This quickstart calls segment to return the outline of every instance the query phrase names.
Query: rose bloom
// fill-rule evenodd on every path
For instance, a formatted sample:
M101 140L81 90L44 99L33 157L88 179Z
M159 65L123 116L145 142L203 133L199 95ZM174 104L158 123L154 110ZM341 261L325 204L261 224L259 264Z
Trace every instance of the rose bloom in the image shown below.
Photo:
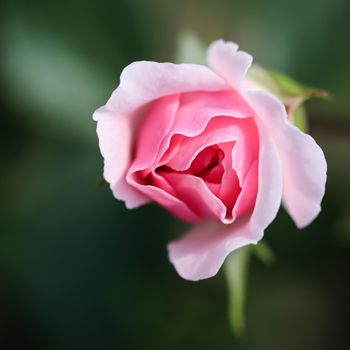
M216 274L229 253L243 246L254 244L261 240L265 229L275 217L282 201L285 208L299 228L306 226L318 215L326 181L326 162L322 151L313 138L299 130L288 121L285 107L279 99L246 79L246 73L252 62L252 56L239 50L236 44L219 40L211 44L207 53L208 67L202 65L162 63L143 61L132 63L123 70L119 85L106 104L94 113L101 152L104 158L104 178L109 182L114 195L118 200L123 200L128 208L135 208L152 201L156 202L181 219L194 225L181 238L168 245L169 257L179 274L185 279L198 280L207 278Z

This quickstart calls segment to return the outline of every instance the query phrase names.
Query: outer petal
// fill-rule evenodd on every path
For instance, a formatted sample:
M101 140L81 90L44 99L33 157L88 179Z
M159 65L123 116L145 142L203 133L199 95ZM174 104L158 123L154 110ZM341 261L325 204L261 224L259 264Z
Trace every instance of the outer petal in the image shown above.
M93 117L98 122L97 131L100 142L100 149L105 161L104 176L110 184L116 198L124 200L129 208L136 207L146 202L147 198L125 182L125 173L130 164L133 142L140 119L143 115L143 107L148 103L164 96L185 92L196 91L211 91L227 89L227 83L208 68L200 65L186 64L179 65L175 64L141 61L132 63L124 69L121 75L119 87L115 90L106 105L95 112Z
M302 132L288 121L286 112L282 103L272 95L262 91L251 91L247 93L246 97L268 129L276 144L279 152L282 164L283 184L283 203L296 224L300 228L304 227L314 220L321 208L320 204L325 191L325 187L327 167L326 161L323 153L312 137Z
M248 54L242 51L237 51L239 46L231 42L225 42L222 40L217 40L210 45L208 49L207 58L209 66L220 76L226 80L232 87L239 88L243 85L246 73L252 62L252 57Z
M224 261L227 255L234 250L249 244L254 244L262 238L264 229L269 225L276 215L280 205L282 193L281 168L276 148L264 125L258 125L260 142L259 159L259 186L255 206L251 216L242 219L230 225L226 225L213 222L204 222L195 226L183 237L176 241L172 242L168 245L169 257L181 277L194 281L211 277L217 273Z
M114 112L105 107L100 107L94 114L95 120L98 120L97 129L100 149L105 161L104 164L104 179L109 182L113 193L115 197L126 201L126 205L130 208L139 206L146 203L150 200L140 192L131 187L126 181L125 176L125 172L129 165L131 149L130 151L132 132L130 122L126 117L117 117Z

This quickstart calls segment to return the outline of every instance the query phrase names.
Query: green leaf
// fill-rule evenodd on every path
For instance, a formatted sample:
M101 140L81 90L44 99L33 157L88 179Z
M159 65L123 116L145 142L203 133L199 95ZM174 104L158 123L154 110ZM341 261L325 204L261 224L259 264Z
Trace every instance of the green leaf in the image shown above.
M233 333L237 336L243 336L245 329L245 308L246 290L248 269L251 250L251 246L246 246L248 247L241 248L231 253L225 262L224 269L228 285L229 299L229 320Z

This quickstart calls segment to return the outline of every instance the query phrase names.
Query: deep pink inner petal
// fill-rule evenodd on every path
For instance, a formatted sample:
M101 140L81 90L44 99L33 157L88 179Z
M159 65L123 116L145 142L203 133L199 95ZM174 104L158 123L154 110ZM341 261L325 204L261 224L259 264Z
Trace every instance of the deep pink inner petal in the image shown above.
M219 220L224 223L231 223L239 216L244 214L254 206L257 189L257 166L251 167L257 162L259 143L257 130L254 120L242 112L250 113L249 109L244 110L233 91L214 93L196 93L167 98L171 108L161 101L151 108L152 116L148 116L141 127L142 133L135 159L127 175L128 182L139 190L177 215L192 221L207 219ZM167 126L162 122L157 131L156 118L167 119ZM237 119L235 115L236 102L241 108ZM220 111L224 111L229 115L213 113L220 107ZM165 193L158 200L159 191ZM163 117L162 112L171 114ZM144 159L138 160L139 155Z
M222 166L224 170L223 176L221 180L221 185L217 196L222 200L225 205L227 209L226 216L226 220L229 222L233 221L235 217L233 215L232 211L235 205L238 196L241 190L236 170L233 168L232 159L232 155L235 144L234 142L227 142L219 145L220 149L224 152L224 157L222 162Z
M254 113L250 107L235 90L224 90L226 91L196 92L186 93L167 96L154 101L150 107L146 112L140 129L135 156L128 173L141 170L151 166L156 163L158 164L164 153L168 151L170 143L174 135L183 135L189 137L193 137L203 132L210 121L216 116L221 115L241 119L253 117Z
M188 173L170 172L163 172L161 174L175 190L177 198L186 203L191 210L196 213L199 217L215 220L226 217L226 209L221 200L212 193L202 178Z
M192 162L187 172L199 177L200 177L207 182L216 183L220 183L224 170L221 164L224 154L218 147L219 146L215 145L206 148L198 154L196 158Z

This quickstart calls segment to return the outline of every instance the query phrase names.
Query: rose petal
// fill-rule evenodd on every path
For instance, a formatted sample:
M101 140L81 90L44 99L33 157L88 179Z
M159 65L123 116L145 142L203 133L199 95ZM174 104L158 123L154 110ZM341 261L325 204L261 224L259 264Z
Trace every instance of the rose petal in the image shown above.
M226 212L226 208L222 201L215 196L209 189L202 178L190 174L178 173L161 173L161 174L173 188L176 193L176 197L183 201L194 212L203 219L225 220Z
M232 212L232 217L239 217L244 214L249 212L254 206L255 201L258 188L258 161L255 161L251 166L243 182L241 191L238 197Z
M171 95L155 101L146 113L137 141L136 154L135 159L128 170L128 174L131 174L137 171L149 168L155 161L164 138L167 136L176 116L179 106L179 101L180 95Z
M271 138L264 125L258 121L258 126L260 143L259 156L259 183L256 201L252 215L245 219L243 218L230 225L225 225L213 222L203 222L198 224L180 239L172 242L168 245L169 259L174 265L177 271L181 277L194 281L211 277L217 273L227 255L234 250L246 245L255 243L262 238L264 229L268 226L275 217L279 208L282 194L281 167L279 157L275 146Z
M138 189L142 193L152 200L156 202L171 212L175 215L184 220L194 223L200 219L198 215L192 210L182 200L166 191L161 188L156 187L152 185L142 185L137 181L133 180L133 186Z
M205 66L193 64L184 64L162 63L147 61L139 61L129 64L122 72L120 78L120 85L113 93L107 104L110 109L115 111L120 115L130 115L136 111L139 107L162 97L174 94L195 91L207 91L228 90L227 83Z
M207 58L209 66L220 76L226 80L232 87L239 88L243 85L246 73L252 62L252 57L248 54L242 51L237 51L239 46L231 42L226 42L222 40L215 41L209 46L207 54Z
M102 107L93 113L95 120L98 120L97 128L97 132L99 139L99 146L102 154L105 160L104 165L104 171L103 175L106 181L110 183L111 190L116 198L126 201L127 208L133 208L146 203L150 201L148 198L127 183L125 177L125 173L130 161L130 147L132 131L131 129L129 119L122 117L116 117L115 114L106 107Z
M222 161L222 165L224 170L219 190L217 195L222 201L226 207L226 223L231 223L235 220L237 216L233 214L233 209L235 205L236 201L241 190L237 173L233 166L232 156L233 150L236 146L237 142L229 142L218 145L220 149L222 149L224 156Z
M275 142L282 162L283 186L283 202L286 209L298 227L300 228L304 227L314 220L321 208L320 204L325 191L325 187L327 167L326 161L323 153L312 137L302 132L288 121L286 112L282 103L272 95L262 91L251 91L247 93L247 98L254 107L258 117L264 122Z

